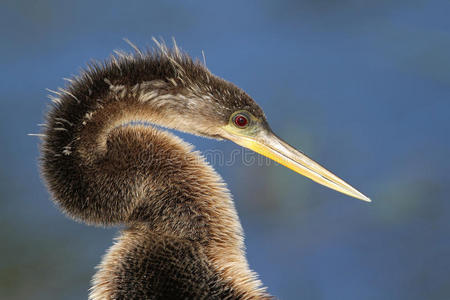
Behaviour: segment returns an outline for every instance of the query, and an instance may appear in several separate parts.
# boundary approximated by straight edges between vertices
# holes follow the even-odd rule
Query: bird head
[[[230,140],[241,146],[252,150],[275,161],[284,166],[325,186],[358,199],[370,202],[370,199],[311,159],[305,154],[291,146],[273,133],[267,121],[263,111],[255,101],[242,90],[233,84],[211,74],[204,64],[192,60],[189,56],[182,54],[176,49],[172,51],[162,48],[163,56],[172,67],[174,71],[173,87],[177,97],[162,96],[165,101],[156,101],[159,110],[167,119],[165,126],[194,134],[213,138]]]

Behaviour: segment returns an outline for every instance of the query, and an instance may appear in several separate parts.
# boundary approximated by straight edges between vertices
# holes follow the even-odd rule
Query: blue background
[[[272,293],[283,299],[450,299],[450,224],[449,181],[450,125],[450,1],[441,0],[359,1],[355,0],[257,1],[29,1],[7,0],[0,3],[0,299],[82,299],[87,297],[89,282],[96,266],[118,230],[89,227],[65,218],[52,203],[39,175],[37,164],[39,139],[26,134],[38,132],[49,102],[45,88],[55,89],[65,84],[62,78],[75,74],[92,59],[104,60],[116,49],[131,50],[122,38],[128,38],[140,47],[152,46],[151,37],[176,38],[178,44],[192,56],[201,58],[201,50],[205,51],[207,64],[211,71],[245,89],[264,109],[273,129],[281,136],[372,198],[373,204],[359,201],[320,186],[281,166],[245,166],[239,162],[230,166],[215,166],[231,188],[245,232],[249,263]],[[229,142],[219,142],[181,135],[201,150],[217,148],[227,153],[238,147]]]

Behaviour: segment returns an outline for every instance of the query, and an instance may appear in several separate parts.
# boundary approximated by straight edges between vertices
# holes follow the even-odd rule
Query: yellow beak
[[[371,202],[371,200],[344,181],[324,168],[314,161],[279,138],[273,133],[264,131],[259,133],[254,137],[239,135],[233,135],[230,139],[239,145],[252,150],[281,164],[302,175],[307,177],[316,182],[335,190],[350,196],[364,201]]]

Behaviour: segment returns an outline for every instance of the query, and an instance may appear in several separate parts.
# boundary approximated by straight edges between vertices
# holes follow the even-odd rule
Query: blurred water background
[[[38,172],[38,138],[27,136],[38,131],[49,102],[45,88],[55,89],[65,84],[62,78],[75,74],[92,59],[104,60],[116,49],[131,50],[122,38],[128,38],[140,47],[152,46],[151,37],[176,38],[178,44],[192,56],[201,58],[204,49],[208,66],[212,72],[233,82],[245,90],[262,106],[275,132],[372,198],[371,205],[345,196],[310,181],[278,165],[267,166],[236,164],[215,166],[231,188],[245,232],[249,263],[272,293],[282,299],[450,299],[450,165],[448,157],[450,153],[450,2],[443,0],[359,1],[355,0],[261,1],[46,1],[2,0],[0,9],[0,299],[86,299],[94,267],[111,243],[118,230],[89,227],[65,218],[50,200]],[[230,142],[219,142],[181,135],[200,150],[219,149],[226,154],[238,148]]]

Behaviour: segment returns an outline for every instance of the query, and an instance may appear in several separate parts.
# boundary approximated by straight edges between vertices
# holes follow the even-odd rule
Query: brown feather
[[[200,62],[195,62],[177,48],[171,51],[161,44],[159,49],[143,54],[137,51],[134,56],[119,54],[103,64],[95,64],[59,92],[48,115],[42,151],[42,173],[54,200],[65,213],[74,219],[91,224],[107,226],[125,225],[127,227],[105,256],[93,281],[90,299],[253,299],[270,298],[249,268],[245,257],[242,230],[232,200],[224,183],[217,174],[192,147],[170,133],[158,130],[152,126],[130,125],[131,121],[143,121],[208,137],[220,138],[219,128],[227,123],[232,112],[245,109],[264,121],[264,113],[251,98],[237,87],[213,75]]]

